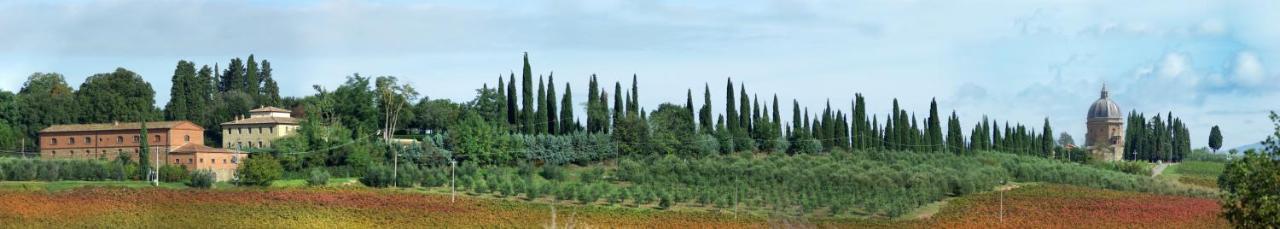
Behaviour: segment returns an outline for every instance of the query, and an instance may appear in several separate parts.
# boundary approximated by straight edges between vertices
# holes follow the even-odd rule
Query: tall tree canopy
[[[107,123],[115,121],[130,122],[141,120],[145,118],[152,119],[158,119],[160,113],[156,107],[154,97],[155,93],[150,84],[137,74],[124,68],[117,68],[114,72],[97,74],[89,77],[76,92],[76,103],[82,108],[79,113],[79,121],[85,123]]]

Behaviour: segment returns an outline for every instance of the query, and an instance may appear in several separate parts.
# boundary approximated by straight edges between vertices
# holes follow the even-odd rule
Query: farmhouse
[[[262,107],[250,111],[250,115],[247,119],[242,117],[230,122],[222,123],[223,139],[222,144],[224,148],[233,148],[237,149],[252,148],[267,148],[271,146],[271,141],[280,138],[287,136],[295,132],[299,126],[299,119],[293,118],[289,110],[273,107]]]
[[[228,180],[234,175],[234,171],[240,160],[246,157],[245,153],[237,151],[209,148],[204,145],[203,127],[188,121],[166,121],[164,122],[148,122],[146,137],[141,134],[142,124],[137,122],[127,123],[113,122],[115,123],[58,125],[48,127],[39,132],[40,155],[42,159],[98,159],[111,160],[123,155],[134,161],[139,160],[139,149],[145,140],[151,156],[147,160],[164,164],[184,166],[189,170],[209,169],[214,171],[219,180]]]
[[[1116,161],[1123,160],[1124,144],[1124,124],[1122,112],[1117,104],[1109,99],[1109,92],[1103,84],[1100,98],[1093,103],[1089,109],[1087,116],[1087,121],[1086,148],[1095,160],[1106,161]]]

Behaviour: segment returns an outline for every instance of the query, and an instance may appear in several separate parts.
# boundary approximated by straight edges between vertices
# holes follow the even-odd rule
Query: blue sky
[[[90,75],[125,66],[152,82],[159,107],[167,101],[173,68],[180,58],[208,66],[252,53],[271,61],[283,94],[296,97],[312,93],[310,85],[337,86],[348,74],[393,75],[410,81],[429,97],[468,100],[482,83],[494,84],[498,75],[520,70],[520,52],[530,52],[535,73],[555,75],[559,85],[570,79],[579,101],[584,101],[587,75],[598,74],[603,81],[622,81],[639,74],[642,103],[649,108],[666,101],[682,103],[685,89],[693,88],[699,96],[705,83],[711,84],[716,111],[721,111],[725,77],[731,77],[762,97],[777,94],[785,101],[796,99],[816,110],[829,98],[837,109],[847,110],[854,92],[868,96],[870,110],[887,114],[892,97],[923,116],[930,98],[936,97],[944,111],[956,110],[968,128],[982,115],[1038,126],[1048,116],[1057,132],[1068,132],[1083,142],[1085,112],[1105,82],[1122,109],[1150,113],[1172,112],[1190,124],[1194,147],[1204,146],[1210,125],[1221,125],[1228,148],[1261,140],[1273,130],[1265,114],[1280,107],[1280,25],[1280,1],[628,1],[220,1],[3,1],[0,7],[0,89],[16,91],[31,72],[62,72],[75,87]]]

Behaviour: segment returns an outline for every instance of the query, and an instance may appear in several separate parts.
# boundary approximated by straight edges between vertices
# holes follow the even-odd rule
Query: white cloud
[[[1169,53],[1164,56],[1159,66],[1159,72],[1161,77],[1171,78],[1181,76],[1188,73],[1190,70],[1190,64],[1187,56],[1180,53]]]
[[[1235,58],[1233,70],[1233,81],[1239,85],[1249,87],[1256,86],[1263,82],[1267,76],[1264,67],[1256,55],[1250,52],[1241,52]]]

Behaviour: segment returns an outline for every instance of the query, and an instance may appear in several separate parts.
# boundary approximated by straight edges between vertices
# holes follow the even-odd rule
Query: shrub
[[[392,173],[391,169],[384,166],[377,165],[373,166],[370,166],[363,176],[359,180],[363,185],[370,187],[382,188],[390,186],[392,182]]]
[[[420,175],[420,171],[418,170],[416,166],[404,166],[399,169],[399,171],[393,171],[393,176],[396,181],[394,185],[398,187],[407,188],[414,187],[418,180]]]
[[[605,172],[603,168],[599,167],[594,167],[589,169],[588,169],[579,175],[582,183],[595,183],[603,178]]]
[[[244,186],[258,186],[263,187],[270,186],[272,182],[281,178],[284,171],[279,161],[267,154],[258,154],[250,157],[238,168],[237,173],[239,176],[239,185]]]
[[[328,172],[322,169],[317,168],[313,168],[310,172],[310,176],[306,179],[308,186],[324,186],[328,184],[330,176]]]
[[[163,182],[181,182],[187,180],[190,172],[184,167],[180,166],[170,165],[165,165],[160,167],[160,177]]]
[[[213,184],[215,181],[215,174],[208,170],[197,170],[190,173],[190,179],[185,183],[188,187],[205,189],[212,188]]]
[[[561,180],[564,175],[564,171],[560,166],[552,165],[544,165],[539,175],[546,179],[551,180]]]

